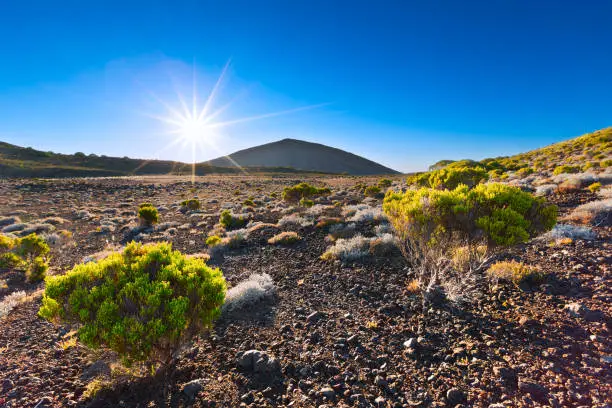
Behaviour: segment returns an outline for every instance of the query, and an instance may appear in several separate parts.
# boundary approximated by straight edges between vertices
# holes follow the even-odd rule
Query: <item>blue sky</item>
[[[167,105],[180,110],[179,94],[191,107],[194,71],[199,108],[229,59],[231,63],[212,108],[231,104],[216,119],[225,121],[312,106],[318,107],[223,127],[213,146],[197,151],[198,162],[258,144],[289,137],[324,143],[359,154],[402,171],[419,170],[440,159],[479,158],[517,153],[612,125],[612,32],[609,28],[612,1],[489,0],[485,1],[248,0],[182,1],[86,1],[4,0],[0,6],[0,140],[44,150],[191,161],[191,151],[178,145],[163,149],[176,137],[168,133],[174,127],[153,117],[168,116]]]

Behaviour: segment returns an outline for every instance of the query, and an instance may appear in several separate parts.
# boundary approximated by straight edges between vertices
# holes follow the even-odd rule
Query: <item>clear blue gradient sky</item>
[[[0,9],[0,140],[44,150],[191,161],[189,149],[163,147],[173,140],[167,125],[150,116],[166,114],[163,102],[180,109],[179,93],[191,102],[192,72],[195,65],[199,106],[230,57],[231,65],[214,106],[233,102],[218,118],[226,120],[325,103],[320,107],[226,127],[217,141],[218,148],[198,152],[198,161],[262,143],[290,137],[323,143],[351,151],[402,171],[419,170],[440,159],[480,158],[518,153],[612,125],[612,58],[611,1],[507,0],[466,1],[266,0],[157,1],[3,0]]]

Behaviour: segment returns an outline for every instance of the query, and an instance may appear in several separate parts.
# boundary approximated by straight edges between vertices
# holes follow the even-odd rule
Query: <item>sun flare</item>
[[[232,118],[222,121],[218,120],[222,113],[228,109],[232,102],[226,104],[214,110],[212,108],[217,94],[230,66],[230,61],[228,61],[200,109],[196,87],[195,64],[194,69],[191,107],[186,103],[185,99],[180,93],[176,92],[182,108],[177,109],[152,94],[151,95],[167,109],[167,116],[148,115],[172,127],[168,133],[174,136],[173,140],[167,145],[162,150],[178,145],[183,147],[190,148],[192,161],[191,182],[195,182],[197,151],[208,154],[211,150],[220,155],[224,155],[217,146],[217,139],[221,136],[219,130],[236,124],[260,120],[325,106],[329,103],[306,106],[274,112],[239,118]],[[228,156],[225,156],[237,167],[246,173],[246,170]]]

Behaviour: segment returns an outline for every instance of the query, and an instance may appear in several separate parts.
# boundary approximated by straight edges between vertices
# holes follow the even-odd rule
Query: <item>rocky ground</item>
[[[611,279],[610,227],[592,227],[595,239],[576,239],[559,244],[539,239],[503,254],[540,267],[547,275],[546,283],[535,288],[483,280],[478,294],[467,305],[441,301],[424,307],[420,295],[409,289],[410,271],[398,251],[349,263],[320,260],[328,245],[324,228],[287,224],[278,229],[298,232],[303,239],[292,246],[268,246],[265,233],[250,235],[242,245],[210,261],[221,268],[231,287],[254,273],[269,273],[276,286],[276,296],[247,309],[224,314],[213,330],[200,336],[184,350],[176,364],[151,376],[121,367],[111,352],[91,351],[71,342],[70,328],[54,325],[36,317],[43,285],[26,284],[21,273],[0,270],[0,299],[22,289],[29,295],[0,320],[0,407],[54,407],[73,406],[114,407],[191,406],[200,407],[273,406],[418,407],[441,406],[512,407],[607,407],[612,400]],[[3,181],[0,187],[0,216],[20,218],[14,224],[48,234],[67,229],[73,236],[52,247],[51,274],[60,274],[90,255],[121,246],[129,237],[149,241],[170,240],[176,248],[188,254],[206,252],[205,237],[217,222],[222,207],[236,207],[251,195],[257,205],[252,209],[240,208],[254,221],[273,223],[291,210],[269,194],[302,180],[330,186],[342,206],[360,203],[364,197],[350,190],[358,182],[375,182],[364,178],[322,178],[306,180],[280,177],[200,177],[195,184],[171,178]],[[160,208],[160,227],[137,235],[133,232],[138,204],[147,200]],[[576,206],[597,199],[592,192],[551,195],[564,216]],[[197,195],[204,208],[194,212],[181,212],[177,202]],[[364,235],[373,234],[371,221],[356,225]],[[341,208],[325,210],[339,216]],[[366,200],[375,207],[381,202]]]

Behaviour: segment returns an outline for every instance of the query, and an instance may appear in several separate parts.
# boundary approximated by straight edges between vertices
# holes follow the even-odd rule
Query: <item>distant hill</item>
[[[292,139],[284,139],[279,141],[241,150],[231,154],[227,157],[222,157],[206,162],[212,166],[226,167],[234,166],[234,162],[242,166],[283,167],[288,167],[306,171],[315,171],[329,173],[344,173],[354,175],[395,174],[399,172],[357,155],[335,148],[320,144]]]
[[[150,160],[89,155],[81,153],[69,154],[61,154],[36,150],[30,147],[25,148],[0,141],[0,178],[13,177],[43,177],[47,178],[70,177],[92,177],[115,176],[144,175],[191,175],[193,165],[174,161]],[[238,174],[243,171],[235,167],[216,167],[206,163],[197,163],[196,168],[196,175],[217,174]],[[305,173],[302,171],[290,168],[250,166],[247,171],[257,173],[263,172],[270,173]]]
[[[458,161],[448,160],[441,160],[428,167],[431,172],[448,166],[481,167],[488,171],[490,176],[494,179],[499,178],[503,179],[506,172],[516,172],[518,176],[525,177],[533,173],[544,172],[553,173],[557,167],[564,166],[566,167],[557,171],[567,173],[585,171],[597,172],[603,171],[612,165],[612,126],[571,139],[553,144],[547,146],[511,156],[503,156],[476,161],[467,159]]]

